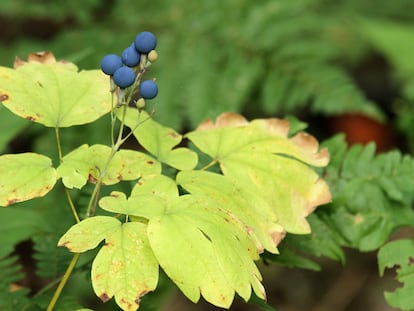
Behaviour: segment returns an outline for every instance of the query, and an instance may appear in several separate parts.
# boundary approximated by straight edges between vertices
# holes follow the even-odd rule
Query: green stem
[[[72,199],[70,195],[69,190],[65,187],[64,186],[66,196],[71,209],[73,215],[77,223],[81,222],[77,212]],[[59,163],[62,163],[63,161],[63,156],[61,144],[59,128],[57,127],[55,127],[55,133],[57,145],[59,159]]]
[[[76,253],[72,259],[69,265],[54,294],[48,306],[46,311],[52,311],[55,306],[58,299],[72,272],[80,256],[80,253]]]

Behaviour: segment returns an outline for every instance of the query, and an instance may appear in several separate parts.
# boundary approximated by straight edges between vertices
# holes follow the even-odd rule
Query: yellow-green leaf
[[[156,288],[158,281],[158,263],[149,245],[146,225],[138,222],[122,223],[115,218],[106,216],[88,218],[73,226],[62,236],[58,244],[67,248],[73,252],[83,252],[95,248],[101,241],[106,240],[93,262],[91,276],[93,289],[98,297],[105,302],[115,296],[116,303],[124,310],[131,311],[138,309],[141,297]]]
[[[288,121],[276,119],[260,119],[249,122],[239,115],[226,113],[218,117],[217,122],[207,121],[196,130],[186,135],[200,150],[219,162],[223,174],[243,189],[247,188],[259,195],[271,206],[276,214],[279,223],[287,232],[296,233],[310,233],[310,228],[305,218],[317,206],[329,202],[331,197],[328,186],[313,170],[310,166],[325,166],[330,159],[326,149],[318,150],[318,143],[315,138],[305,133],[300,133],[291,138],[288,138],[289,125]]]
[[[157,173],[161,172],[161,167],[160,163],[150,156],[140,152],[131,150],[121,150],[115,153],[109,165],[107,166],[112,151],[110,147],[103,145],[95,145],[89,146],[85,144],[79,147],[64,157],[62,162],[57,170],[59,179],[60,177],[67,188],[81,188],[85,185],[87,181],[96,182],[100,177],[103,184],[108,185],[117,183],[122,180],[134,180],[146,174]]]
[[[134,130],[133,134],[141,145],[149,152],[155,156],[158,160],[179,170],[189,170],[194,168],[198,162],[197,154],[189,149],[181,147],[173,149],[175,147],[182,141],[182,136],[172,129],[161,125],[153,120],[151,116],[144,111],[138,112],[138,110],[133,108],[128,107],[125,116],[125,124],[129,127]],[[118,117],[122,119],[122,111],[118,111]]]
[[[131,196],[127,199],[124,193],[118,192],[112,192],[110,196],[104,197],[99,201],[100,207],[111,212],[125,214],[133,216],[142,217],[149,219],[155,216],[158,216],[164,213],[166,208],[168,208],[170,201],[177,197],[179,193],[175,181],[166,176],[158,174],[146,175],[139,180],[132,190]]]
[[[197,302],[201,295],[208,301],[217,306],[228,308],[231,304],[236,293],[247,301],[250,297],[252,288],[257,296],[264,299],[265,295],[264,289],[261,283],[261,276],[254,262],[258,258],[258,250],[254,240],[249,234],[249,230],[232,214],[214,206],[215,202],[210,200],[205,196],[183,195],[173,200],[163,215],[152,218],[148,224],[148,233],[150,244],[159,263],[166,273],[190,300]]]
[[[111,110],[111,98],[108,78],[99,70],[90,70],[78,71],[77,67],[71,63],[54,62],[48,63],[30,62],[22,65],[15,69],[0,67],[0,93],[4,106],[20,117],[51,127],[68,127],[92,122]]]
[[[9,154],[0,156],[0,206],[7,206],[19,202],[46,195],[54,186],[57,179],[56,174],[56,170],[52,167],[52,163],[51,159],[45,156],[33,153],[24,153],[20,154]]]
[[[215,202],[217,206],[234,214],[244,223],[249,226],[267,251],[274,253],[278,252],[276,247],[284,236],[285,232],[283,228],[279,225],[277,216],[270,205],[260,195],[246,187],[242,188],[234,183],[228,178],[220,174],[204,171],[182,171],[177,176],[177,182],[188,191],[194,194],[202,194],[208,197]]]
[[[156,288],[158,281],[158,263],[149,245],[146,225],[138,222],[132,222],[120,225],[117,230],[108,235],[105,240],[105,244],[99,252],[92,265],[92,282],[93,288],[96,294],[102,301],[106,302],[114,296],[117,303],[123,310],[129,311],[138,310],[141,297],[152,291]]]

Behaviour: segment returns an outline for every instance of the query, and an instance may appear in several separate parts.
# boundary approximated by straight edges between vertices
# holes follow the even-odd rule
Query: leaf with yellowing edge
[[[201,295],[212,304],[222,307],[228,308],[233,300],[235,293],[247,301],[250,297],[252,288],[258,297],[265,299],[264,289],[261,283],[261,276],[253,260],[259,259],[259,254],[262,250],[262,246],[250,229],[233,214],[220,206],[215,200],[211,200],[207,195],[179,195],[176,182],[168,177],[161,175],[148,175],[139,180],[128,199],[122,193],[114,192],[108,197],[102,198],[99,203],[103,209],[116,213],[126,213],[131,216],[144,218],[148,220],[148,228],[147,232],[151,247],[160,265],[166,273],[190,300],[197,302]]]
[[[218,117],[215,123],[209,120],[200,125],[196,130],[185,135],[201,150],[219,163],[224,176],[228,177],[234,184],[257,193],[272,207],[278,219],[279,224],[288,232],[300,234],[309,233],[311,228],[305,218],[319,205],[327,203],[331,200],[330,192],[326,183],[314,171],[311,166],[326,166],[329,160],[329,155],[326,149],[318,150],[318,142],[311,135],[301,132],[291,138],[288,137],[289,125],[288,121],[277,119],[259,119],[249,122],[241,116],[233,113],[224,113]]]
[[[109,185],[117,183],[122,180],[135,180],[143,175],[161,172],[161,164],[149,155],[133,150],[129,150],[123,149],[114,153],[109,164],[108,163],[112,151],[110,147],[103,145],[97,144],[90,146],[84,144],[63,157],[63,160],[57,170],[59,179],[60,177],[67,188],[76,188],[81,189],[88,181],[95,182],[100,178],[103,185]]]
[[[88,218],[71,227],[60,239],[58,245],[67,247],[71,252],[84,252],[94,248],[104,239],[105,243],[92,263],[92,286],[97,296],[105,302],[113,297],[122,310],[133,311],[138,309],[141,297],[155,289],[158,282],[158,263],[149,245],[147,234],[147,225],[139,222],[122,223],[115,218],[106,216]]]
[[[51,159],[45,156],[33,153],[23,153],[21,154],[8,154],[0,156],[0,206],[6,206],[23,201],[46,195],[54,186],[57,179],[56,174],[56,170],[53,168]]]
[[[51,127],[66,127],[89,123],[94,121],[111,110],[111,94],[109,90],[109,78],[99,70],[79,70],[73,63],[65,62],[57,62],[51,53],[38,57],[37,54],[32,54],[28,62],[16,61],[14,69],[0,66],[0,97],[3,105],[15,114],[23,118]]]

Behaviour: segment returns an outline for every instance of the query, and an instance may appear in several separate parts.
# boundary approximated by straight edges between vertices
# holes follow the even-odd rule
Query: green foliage
[[[396,270],[397,274],[396,279],[404,285],[393,292],[385,292],[385,298],[391,306],[405,310],[410,310],[414,309],[414,303],[412,299],[412,295],[414,288],[414,266],[412,260],[413,260],[414,246],[414,240],[406,239],[401,239],[403,240],[392,241],[381,247],[378,253],[379,268],[380,274],[382,277],[386,268],[392,268],[395,266],[399,266]]]
[[[56,182],[56,171],[52,166],[51,160],[47,157],[33,153],[21,153],[23,154],[9,155],[4,155],[0,156],[0,174],[3,178],[0,182],[0,206],[7,206],[22,201],[44,196],[46,194],[52,189]]]
[[[21,280],[24,276],[21,271],[21,265],[15,263],[17,259],[14,255],[13,257],[5,258],[0,259],[0,304],[1,310],[9,311],[16,310],[21,310],[28,300],[26,297],[30,290],[26,289],[17,287],[13,288],[12,284],[17,281]]]
[[[96,237],[99,254],[92,267],[97,296],[113,297],[126,308],[144,293],[144,286],[126,273],[120,273],[136,285],[130,290],[108,272],[118,269],[108,258],[138,261],[141,255],[131,258],[120,253],[123,249],[140,254],[123,234],[128,233],[156,257],[156,261],[189,298],[196,302],[201,295],[214,304],[228,307],[235,293],[247,300],[253,287],[252,300],[265,309],[259,274],[254,264],[258,254],[264,261],[317,270],[322,268],[317,257],[323,256],[345,263],[344,246],[368,252],[380,248],[395,230],[403,226],[413,226],[413,158],[398,151],[376,154],[374,145],[347,147],[341,135],[327,141],[331,160],[328,167],[315,172],[308,164],[316,164],[295,151],[292,136],[305,128],[296,117],[307,120],[312,129],[328,135],[324,126],[319,128],[320,116],[360,113],[384,120],[384,107],[392,117],[406,150],[414,151],[414,93],[412,51],[412,1],[372,1],[347,0],[339,2],[322,0],[266,1],[229,0],[224,2],[152,1],[87,1],[45,2],[2,1],[1,19],[6,26],[2,34],[7,40],[7,48],[0,49],[0,61],[9,67],[15,56],[38,50],[52,50],[62,58],[75,62],[83,69],[96,68],[101,57],[112,49],[119,54],[131,36],[131,29],[150,29],[158,35],[160,60],[150,74],[156,76],[160,91],[158,98],[146,104],[146,112],[130,108],[115,112],[119,122],[128,126],[139,144],[140,151],[123,149],[117,152],[109,146],[109,115],[99,118],[112,110],[108,79],[96,70],[79,71],[73,64],[26,64],[14,70],[4,67],[0,69],[0,152],[19,153],[13,161],[6,155],[0,157],[0,203],[5,205],[29,199],[11,208],[0,210],[0,310],[46,309],[51,297],[47,291],[29,299],[27,289],[8,292],[23,276],[15,257],[7,257],[18,243],[31,238],[34,246],[37,276],[56,285],[72,257],[62,248],[55,247],[60,237],[73,223],[60,181],[67,187],[81,218],[97,211],[97,219],[114,214],[118,218],[114,235],[108,234]],[[258,119],[244,127],[201,128],[184,135],[178,133],[183,126],[188,132],[207,117],[214,118],[224,111],[243,112],[250,117],[292,114],[293,125],[280,141],[282,152],[269,142],[275,137],[265,131],[261,133]],[[382,107],[367,99],[352,77],[374,53],[388,62],[394,99]],[[407,262],[412,250],[412,242],[387,243],[379,253],[380,271],[399,264],[398,277],[406,286],[386,295],[387,302],[396,307],[410,309],[411,266]],[[73,298],[83,296],[69,288],[59,300],[56,310],[73,310],[82,307]],[[37,34],[33,28],[16,38],[13,34],[27,23],[47,23],[48,33]],[[89,270],[97,251],[84,253],[74,271]],[[231,254],[244,259],[244,274],[225,258]],[[161,290],[159,284],[156,292],[142,297],[141,308],[155,310],[149,303]],[[325,183],[319,182],[321,175],[331,189],[332,201],[309,215],[315,206],[328,200]],[[47,155],[40,166],[29,166],[35,153]],[[207,270],[209,277],[220,285],[216,291],[201,275]],[[56,133],[60,134],[62,163],[55,145]],[[47,131],[42,125],[66,128],[59,132]],[[26,179],[18,178],[23,170],[34,173]],[[183,270],[174,265],[176,259],[185,263]],[[137,148],[134,140],[129,138],[127,148]],[[12,113],[39,122],[34,125]],[[39,182],[43,175],[48,181]]]

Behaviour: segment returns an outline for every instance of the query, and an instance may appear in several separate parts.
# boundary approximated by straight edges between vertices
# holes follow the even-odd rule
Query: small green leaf
[[[104,145],[83,145],[66,155],[57,170],[59,179],[60,177],[67,188],[81,188],[85,185],[87,181],[95,182],[102,177],[102,183],[106,185],[115,184],[122,180],[135,180],[145,174],[161,172],[161,164],[151,157],[141,152],[130,150],[121,150],[115,153],[109,165],[105,170],[105,168],[112,153],[112,149]]]
[[[148,226],[148,233],[150,244],[159,263],[166,273],[177,285],[190,300],[197,302],[201,295],[208,301],[217,306],[228,308],[231,304],[236,291],[246,301],[251,297],[251,286],[258,297],[265,299],[264,289],[260,282],[261,276],[253,260],[259,259],[257,246],[245,227],[234,215],[214,206],[215,202],[210,201],[206,196],[183,195],[172,201],[170,206],[163,215],[150,219]]]
[[[410,239],[403,239],[390,242],[381,248],[378,253],[378,262],[380,275],[382,276],[386,268],[392,268],[395,266],[400,266],[396,269],[397,275],[397,280],[403,284],[403,286],[398,288],[393,292],[385,292],[385,297],[387,301],[391,306],[405,310],[414,310],[414,304],[413,296],[414,288],[414,266],[413,261],[414,255],[414,240]]]
[[[132,222],[119,225],[117,230],[106,236],[105,240],[105,244],[99,252],[92,265],[92,283],[95,293],[102,301],[106,302],[114,296],[117,303],[123,310],[131,311],[138,309],[141,297],[152,291],[156,288],[158,281],[158,263],[149,245],[147,237],[147,229],[146,225],[138,222]]]
[[[0,206],[7,206],[19,202],[46,195],[54,186],[56,182],[56,171],[52,166],[52,161],[48,157],[33,153],[24,153],[20,154],[12,154],[0,156]]]
[[[149,219],[155,216],[162,215],[172,199],[178,197],[178,190],[175,181],[166,176],[157,174],[158,175],[146,175],[139,180],[132,190],[131,195],[127,200],[124,193],[118,192],[112,192],[110,196],[104,197],[99,201],[100,207],[111,212],[125,214],[133,216],[142,217]]]
[[[79,72],[77,67],[71,63],[64,63],[58,62],[46,64],[31,62],[14,69],[0,67],[0,95],[7,98],[3,101],[4,106],[20,117],[51,127],[66,127],[89,123],[97,119],[111,110],[111,95],[109,91],[109,79],[99,70],[88,70]]]
[[[144,111],[138,112],[138,110],[133,108],[128,107],[126,113],[125,120],[125,124],[129,127],[134,130],[134,135],[142,146],[149,152],[155,156],[158,160],[179,170],[189,170],[194,168],[198,162],[198,158],[196,153],[187,148],[182,147],[173,149],[176,146],[182,141],[182,136],[170,128],[165,127],[154,121],[151,116]],[[119,110],[118,117],[121,118],[122,114]]]
[[[121,223],[115,218],[107,216],[95,216],[84,220],[79,223],[72,226],[60,239],[57,246],[65,246],[70,252],[81,253],[93,249],[104,239],[118,229]]]

